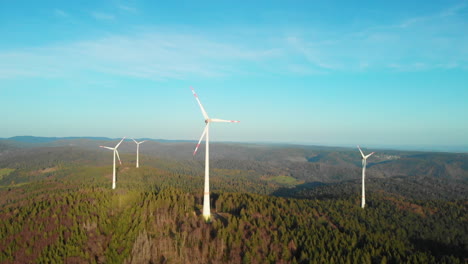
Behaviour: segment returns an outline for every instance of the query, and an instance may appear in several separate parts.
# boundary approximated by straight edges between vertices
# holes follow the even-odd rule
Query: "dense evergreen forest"
[[[455,177],[437,177],[424,175],[381,177],[377,172],[367,180],[367,208],[360,208],[360,185],[359,176],[342,175],[342,180],[328,178],[320,181],[314,177],[301,177],[294,172],[286,174],[274,159],[266,160],[229,161],[223,157],[213,161],[211,184],[212,188],[212,221],[206,224],[201,216],[203,181],[203,161],[198,159],[179,159],[144,154],[140,157],[141,169],[134,168],[134,154],[125,152],[121,156],[124,164],[118,168],[117,190],[111,190],[111,157],[108,152],[91,151],[87,149],[56,146],[31,150],[6,147],[0,153],[0,263],[466,263],[468,259],[468,195],[467,178],[463,171]],[[358,167],[349,170],[343,169],[343,174],[356,174]],[[316,163],[313,159],[305,163]]]

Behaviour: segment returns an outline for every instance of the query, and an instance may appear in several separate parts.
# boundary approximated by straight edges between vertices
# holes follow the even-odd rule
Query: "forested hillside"
[[[218,146],[219,155],[212,160],[211,180],[213,220],[206,224],[201,216],[204,165],[203,158],[179,157],[174,154],[156,153],[156,147],[161,148],[167,144],[142,145],[141,168],[135,168],[134,146],[128,143],[121,151],[122,165],[117,168],[117,190],[111,191],[112,154],[106,151],[73,145],[30,147],[8,145],[0,154],[0,262],[5,263],[466,263],[468,254],[468,189],[464,154],[436,153],[387,153],[369,165],[367,184],[367,204],[365,209],[360,208],[360,160],[354,151],[343,149],[310,149],[273,146],[247,146],[231,144]],[[422,163],[417,166],[411,165],[402,173],[387,174],[380,169],[402,166],[412,160]],[[432,173],[440,162],[450,174]],[[230,159],[225,157],[230,152],[245,151],[245,155]],[[189,149],[187,143],[166,143],[181,149]]]
[[[256,175],[277,176],[287,176],[303,182],[336,182],[360,178],[361,158],[357,149],[329,147],[289,145],[241,144],[214,143],[211,147],[211,168],[234,170],[242,170],[244,174],[249,171],[254,171]],[[375,178],[385,178],[399,176],[423,176],[452,179],[468,180],[468,153],[449,153],[413,152],[390,150],[371,150],[377,152],[368,161],[367,176]],[[99,145],[115,145],[116,141],[98,139],[64,139],[41,144],[22,142],[16,143],[10,140],[0,140],[0,151],[2,147],[11,149],[9,155],[0,155],[0,163],[5,166],[13,161],[19,163],[23,162],[27,163],[30,158],[52,160],[56,155],[61,161],[66,160],[80,164],[89,163],[96,165],[107,164],[99,162],[104,161],[111,154],[99,149]],[[151,160],[167,160],[177,164],[176,168],[195,161],[204,162],[204,147],[199,149],[197,156],[192,156],[195,143],[179,142],[164,143],[160,142],[148,141],[141,146],[141,154]],[[125,141],[119,148],[120,154],[130,154],[122,160],[127,163],[135,162],[136,145],[131,141]]]
[[[132,188],[122,187],[115,191],[105,187],[96,187],[55,180],[46,180],[42,182],[2,190],[0,233],[1,261],[5,263],[49,262],[90,263],[290,263],[463,263],[468,252],[467,221],[467,201],[421,201],[386,195],[378,192],[371,192],[367,209],[361,210],[358,195],[347,197],[322,200],[295,199],[243,193],[215,192],[212,199],[214,218],[211,223],[205,223],[200,216],[201,195],[170,187],[160,189],[156,186]]]

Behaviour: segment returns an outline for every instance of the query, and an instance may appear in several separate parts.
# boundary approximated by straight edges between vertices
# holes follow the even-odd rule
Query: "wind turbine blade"
[[[199,147],[202,140],[206,133],[208,128],[208,123],[205,127],[205,129],[204,129],[199,141],[193,153],[193,157],[195,155]]]
[[[115,149],[117,149],[119,146],[123,141],[126,137],[123,137],[121,141],[116,145]]]
[[[122,165],[121,159],[120,159],[118,150],[116,148],[115,151],[117,155],[120,165]]]
[[[201,109],[203,115],[206,121],[206,119],[209,119],[208,115],[205,110],[198,97],[198,96],[192,87],[190,87],[194,96],[198,103]]]
[[[366,158],[366,159],[375,153],[376,152],[373,152],[371,153],[364,157]]]
[[[110,147],[104,146],[100,146],[98,147],[105,148],[110,150],[114,150],[115,149]]]
[[[139,143],[134,139],[132,138],[133,141],[137,144]]]
[[[235,120],[231,120],[215,119],[210,119],[210,122],[224,122],[235,123],[239,123],[240,121]]]
[[[360,147],[358,146],[360,145],[357,146],[361,154],[362,158],[365,158],[365,156],[362,151]]]

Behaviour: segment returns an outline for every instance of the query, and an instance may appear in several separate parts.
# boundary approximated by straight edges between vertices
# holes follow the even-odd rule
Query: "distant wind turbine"
[[[206,136],[205,140],[206,144],[205,159],[205,180],[204,191],[203,212],[203,216],[207,222],[211,218],[210,208],[210,204],[209,181],[209,129],[210,123],[215,122],[222,122],[237,123],[241,121],[228,120],[216,119],[209,118],[209,117],[199,99],[193,88],[191,87],[192,92],[200,107],[202,113],[205,119],[206,126],[194,151],[192,155],[195,155],[197,151],[204,136]]]
[[[115,189],[116,187],[116,161],[115,163],[116,154],[119,161],[120,165],[122,164],[119,155],[118,150],[117,150],[119,146],[123,141],[125,138],[125,137],[113,148],[105,146],[100,146],[101,148],[105,148],[113,151],[113,174],[112,185],[112,189]]]
[[[362,158],[362,167],[363,165],[362,174],[362,196],[361,207],[364,208],[365,206],[365,173],[367,161],[367,157],[368,158],[376,152],[373,152],[367,155],[364,155],[358,144],[358,146],[357,146],[361,154]]]
[[[132,139],[137,145],[137,157],[136,164],[136,168],[139,168],[139,145],[145,142],[147,141],[145,141],[137,142],[136,140],[132,138]]]

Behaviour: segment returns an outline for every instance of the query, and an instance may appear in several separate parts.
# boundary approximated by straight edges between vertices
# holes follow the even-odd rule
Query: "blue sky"
[[[173,1],[134,1],[53,1],[3,1],[0,5],[0,110],[2,114],[0,137],[23,135],[48,136],[72,136],[145,137],[171,139],[198,139],[204,127],[203,118],[189,88],[193,85],[210,117],[241,120],[240,124],[213,124],[210,135],[213,140],[282,142],[333,145],[403,146],[407,145],[452,146],[468,146],[468,0],[426,1]]]

